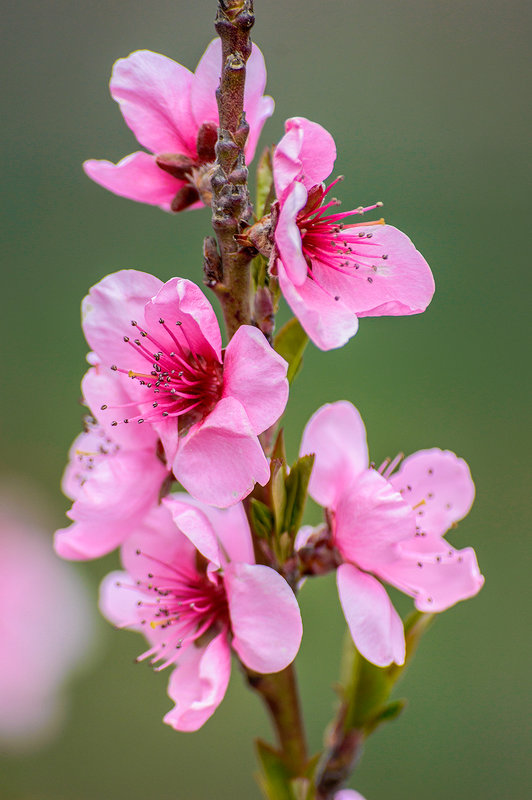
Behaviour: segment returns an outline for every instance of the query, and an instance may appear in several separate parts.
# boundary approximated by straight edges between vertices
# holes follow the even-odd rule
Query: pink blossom
[[[304,118],[295,117],[285,123],[286,132],[276,148],[273,161],[275,187],[279,203],[279,210],[275,233],[274,269],[277,273],[282,292],[307,333],[317,346],[324,350],[340,347],[358,330],[357,316],[408,315],[424,311],[433,296],[434,283],[430,268],[407,236],[381,219],[374,222],[344,223],[345,219],[377,209],[381,203],[340,213],[326,213],[338,205],[337,199],[328,200],[327,195],[340,178],[325,187],[323,182],[332,170],[336,156],[334,140],[323,127]]]
[[[26,490],[15,507],[11,489],[9,501],[5,495],[1,498],[0,527],[0,749],[12,750],[40,744],[57,730],[65,711],[63,686],[68,675],[86,659],[93,640],[93,623],[86,594],[70,566],[58,561],[43,530],[39,529],[27,516],[34,494]]]
[[[86,174],[99,184],[118,195],[173,211],[202,206],[197,187],[201,187],[201,179],[213,161],[219,119],[215,91],[219,83],[222,57],[220,39],[215,39],[209,44],[194,73],[165,56],[146,50],[137,51],[115,63],[110,83],[111,96],[118,102],[125,120],[140,144],[150,152],[139,151],[127,156],[116,164],[103,160],[90,160],[83,163]],[[271,97],[263,95],[266,82],[266,68],[261,51],[254,45],[247,65],[244,108],[250,129],[246,147],[246,160],[251,162],[264,121],[273,113],[274,104]]]
[[[84,332],[88,342],[105,368],[110,368],[128,402],[115,404],[113,392],[98,391],[98,404],[108,416],[103,430],[119,431],[127,426],[132,443],[136,437],[159,437],[167,463],[176,478],[191,495],[204,502],[221,507],[229,506],[247,496],[257,481],[263,485],[269,480],[269,465],[257,436],[273,424],[284,411],[288,395],[287,364],[270,346],[261,332],[252,326],[241,326],[222,353],[220,329],[214,311],[199,288],[187,279],[173,278],[165,284],[149,274],[133,270],[125,270],[106,277],[91,289],[82,306]]]
[[[56,531],[54,548],[61,557],[74,560],[97,558],[118,547],[158,501],[162,485],[170,473],[157,454],[158,436],[151,426],[139,431],[123,426],[109,426],[109,408],[102,408],[101,398],[105,397],[114,407],[129,406],[128,379],[117,378],[97,364],[86,373],[82,383],[83,397],[93,415],[85,421],[85,430],[75,440],[71,448],[62,484],[63,491],[74,503],[67,514],[73,522],[72,526]]]
[[[461,600],[474,596],[485,582],[479,571],[474,551],[470,548],[456,550],[442,537],[445,532],[469,512],[474,498],[474,486],[466,463],[451,452],[434,449],[419,451],[405,459],[397,472],[392,472],[402,457],[386,462],[377,470],[369,466],[365,429],[358,411],[349,402],[338,402],[324,406],[315,413],[305,428],[300,452],[317,454],[308,492],[316,501],[329,510],[333,543],[338,556],[337,581],[341,604],[355,644],[365,658],[380,666],[404,662],[405,646],[402,623],[380,581],[385,581],[413,597],[418,610],[425,612],[443,611]]]
[[[360,793],[354,790],[350,789],[344,789],[334,794],[334,800],[365,800]]]
[[[168,692],[175,705],[163,720],[177,730],[192,731],[201,727],[222,701],[230,676],[231,647],[249,669],[263,674],[283,670],[296,656],[302,636],[302,624],[297,601],[286,581],[270,567],[255,564],[251,535],[242,504],[222,510],[202,505],[184,494],[165,497],[163,504],[152,512],[143,525],[120,549],[125,572],[112,572],[102,582],[100,607],[105,616],[120,627],[129,627],[145,634],[150,646],[137,660],[149,659],[159,670],[176,666],[170,676]]]

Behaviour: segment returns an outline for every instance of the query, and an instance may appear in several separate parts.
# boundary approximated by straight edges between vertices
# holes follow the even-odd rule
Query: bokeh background
[[[438,292],[423,316],[363,320],[358,335],[342,350],[324,354],[309,346],[304,369],[292,390],[287,416],[288,446],[294,458],[304,421],[322,403],[348,397],[365,418],[373,459],[435,445],[454,450],[468,460],[477,486],[476,507],[451,538],[456,546],[474,545],[487,582],[480,596],[440,616],[397,691],[410,700],[404,716],[372,737],[352,782],[369,800],[526,798],[530,790],[530,587],[528,490],[530,485],[530,253],[529,95],[527,85],[530,6],[523,0],[375,0],[371,3],[309,0],[256,0],[255,40],[265,52],[269,71],[268,90],[277,100],[276,115],[265,125],[263,144],[278,141],[288,116],[304,115],[325,125],[335,136],[339,154],[336,171],[347,176],[339,191],[346,208],[383,200],[386,219],[409,234],[434,269]],[[137,148],[106,88],[113,60],[141,47],[163,52],[193,69],[211,36],[215,0],[39,2],[7,3],[3,11],[2,196],[4,203],[2,305],[2,477],[30,482],[47,496],[49,530],[63,525],[67,503],[57,487],[70,443],[80,428],[79,386],[86,348],[79,326],[79,302],[91,284],[120,267],[139,267],[165,279],[177,274],[200,281],[200,241],[210,230],[207,210],[177,217],[115,197],[86,179],[79,165],[87,157],[117,159]],[[10,800],[145,800],[229,800],[255,797],[253,736],[270,737],[267,717],[235,669],[227,698],[212,720],[197,734],[177,734],[159,722],[170,702],[165,694],[166,678],[132,662],[142,645],[138,635],[115,632],[101,620],[99,659],[72,683],[69,725],[40,751],[0,758],[0,797]],[[332,580],[308,583],[301,596],[306,631],[299,663],[304,708],[313,751],[330,716],[343,624]],[[113,557],[79,567],[96,598],[98,579],[117,562]]]

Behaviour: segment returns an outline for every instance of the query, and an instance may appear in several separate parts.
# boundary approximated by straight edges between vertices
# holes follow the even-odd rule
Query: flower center
[[[229,614],[226,596],[221,577],[217,573],[202,574],[184,566],[172,565],[138,550],[137,555],[143,557],[146,562],[153,564],[153,569],[133,585],[117,583],[121,588],[134,590],[141,595],[137,603],[137,619],[123,623],[122,628],[141,625],[150,627],[147,634],[153,645],[136,659],[140,662],[149,659],[152,665],[159,664],[155,669],[159,671],[177,662],[181,649],[196,643],[203,637],[216,634],[222,627],[229,627]]]
[[[180,321],[176,322],[175,335],[162,318],[158,322],[171,338],[174,349],[168,348],[132,319],[131,324],[138,332],[141,337],[133,339],[124,335],[124,340],[143,356],[149,366],[145,372],[123,369],[113,365],[111,369],[125,374],[144,388],[146,396],[126,405],[141,409],[141,413],[133,417],[123,418],[124,423],[136,422],[140,424],[147,422],[156,422],[169,418],[177,418],[179,434],[185,435],[193,424],[202,420],[214,407],[220,398],[223,386],[223,367],[218,361],[210,360],[195,351]],[[115,419],[111,425],[119,424]]]
[[[371,283],[375,273],[390,272],[390,266],[382,264],[389,258],[379,243],[372,241],[373,235],[371,231],[365,231],[364,227],[384,224],[383,218],[377,221],[345,224],[342,220],[382,207],[381,201],[373,205],[334,214],[326,214],[328,210],[341,204],[334,198],[324,204],[327,193],[343,178],[339,177],[325,188],[320,185],[315,186],[309,191],[306,205],[299,213],[296,220],[301,235],[303,250],[307,261],[309,277],[316,281],[316,276],[312,266],[314,260],[345,275],[362,277]]]

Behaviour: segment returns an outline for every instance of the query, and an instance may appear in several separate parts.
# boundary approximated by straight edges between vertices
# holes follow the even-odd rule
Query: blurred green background
[[[294,457],[305,420],[322,403],[348,397],[365,418],[373,459],[435,445],[453,450],[468,460],[477,486],[476,507],[451,538],[456,546],[474,545],[487,582],[479,597],[444,613],[431,630],[397,693],[410,699],[404,716],[370,739],[352,783],[370,800],[530,797],[530,673],[529,528],[524,499],[530,484],[530,381],[528,344],[531,280],[528,246],[530,208],[529,95],[527,84],[530,6],[519,0],[320,2],[316,0],[256,0],[255,40],[265,53],[277,113],[265,126],[262,144],[278,141],[288,116],[304,115],[325,125],[336,138],[339,155],[335,171],[347,176],[339,193],[346,208],[383,200],[386,220],[410,234],[433,268],[438,292],[422,316],[362,320],[358,335],[342,350],[324,354],[311,347],[290,399],[287,419],[289,454]],[[113,60],[139,48],[153,48],[193,68],[213,33],[214,0],[48,2],[7,3],[3,13],[3,282],[3,349],[2,474],[31,478],[48,496],[59,527],[67,504],[57,488],[69,445],[80,428],[79,386],[86,348],[79,326],[79,302],[91,284],[120,267],[139,267],[166,279],[176,274],[200,281],[200,241],[210,230],[207,210],[174,217],[111,195],[85,178],[79,165],[87,157],[117,159],[137,148],[106,88]],[[132,661],[143,645],[138,635],[115,632],[101,620],[100,661],[73,684],[69,726],[40,753],[0,759],[0,797],[10,800],[145,800],[229,800],[256,797],[252,736],[270,737],[266,715],[235,669],[227,699],[198,734],[176,734],[159,721],[171,704],[165,694],[166,677]],[[316,750],[330,714],[343,624],[332,579],[306,584],[301,597],[306,632],[298,666],[311,747]],[[98,579],[117,561],[113,558],[79,567],[97,592]]]

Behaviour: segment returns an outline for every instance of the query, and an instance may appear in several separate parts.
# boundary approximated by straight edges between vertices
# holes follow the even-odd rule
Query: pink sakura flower
[[[397,472],[393,472],[401,457],[376,469],[369,466],[365,429],[358,411],[347,401],[322,406],[311,418],[305,429],[300,454],[316,453],[316,458],[309,486],[309,494],[329,511],[333,545],[337,554],[337,581],[341,605],[355,645],[365,658],[379,666],[404,663],[405,649],[403,625],[380,581],[385,581],[413,597],[418,611],[438,612],[478,593],[484,581],[479,571],[474,551],[470,548],[456,550],[442,537],[445,532],[468,513],[474,498],[474,487],[467,464],[451,452],[434,449],[419,451],[405,459]]]
[[[434,282],[429,266],[406,235],[382,221],[346,223],[345,220],[380,207],[381,203],[344,212],[330,213],[339,202],[326,196],[339,179],[326,186],[322,183],[332,170],[336,156],[334,140],[323,127],[304,118],[295,117],[285,122],[286,133],[275,149],[273,167],[279,210],[275,233],[274,265],[283,294],[309,336],[319,348],[326,350],[342,346],[357,332],[359,316],[406,315],[423,312],[431,300],[434,290]]]
[[[334,800],[365,800],[360,793],[354,790],[350,789],[344,789],[334,794]]]
[[[173,667],[167,692],[176,705],[163,720],[177,730],[192,731],[201,727],[222,701],[229,681],[231,647],[246,666],[255,672],[270,673],[284,669],[296,656],[302,636],[302,623],[296,598],[285,580],[270,567],[255,564],[251,535],[242,504],[223,510],[203,506],[183,494],[166,497],[162,506],[154,510],[141,529],[122,546],[121,555],[126,572],[113,572],[102,581],[100,606],[105,616],[120,627],[129,627],[145,634],[150,646],[137,660],[151,659],[157,670]]]
[[[269,479],[269,465],[257,436],[277,420],[284,410],[288,398],[287,364],[270,346],[261,332],[252,326],[241,326],[223,352],[219,326],[212,307],[195,283],[175,277],[165,284],[149,274],[133,270],[125,270],[106,277],[90,290],[82,305],[83,327],[88,342],[104,368],[111,369],[127,402],[115,403],[115,393],[102,384],[94,394],[94,406],[98,405],[106,414],[105,432],[128,427],[132,438],[148,436],[150,443],[155,435],[160,439],[166,461],[176,478],[191,495],[204,502],[221,507],[229,506],[247,496],[257,481],[264,485]]]
[[[69,674],[86,660],[93,640],[93,621],[86,592],[69,566],[59,561],[52,551],[47,535],[15,507],[11,489],[9,499],[2,497],[0,516],[0,750],[14,750],[39,745],[58,729],[65,709],[64,684]],[[19,503],[26,515],[33,493],[26,488]]]
[[[165,210],[180,211],[188,207],[202,207],[197,186],[201,187],[201,178],[215,159],[214,149],[219,119],[215,93],[220,77],[222,57],[220,39],[215,39],[209,44],[194,73],[165,56],[146,50],[137,51],[115,63],[110,82],[110,94],[118,103],[125,120],[141,145],[151,152],[139,151],[127,156],[116,164],[103,160],[90,160],[83,163],[86,174],[105,188],[117,194],[137,201],[159,206]],[[246,160],[251,162],[264,121],[273,113],[274,103],[271,97],[263,96],[266,80],[266,69],[261,51],[254,45],[247,65],[244,108],[249,126],[249,134],[246,146]]]
[[[126,425],[110,427],[109,420],[110,410],[101,403],[102,395],[115,408],[130,405],[127,379],[119,379],[97,363],[86,374],[82,383],[84,401],[93,414],[85,422],[85,430],[75,440],[71,448],[62,484],[63,491],[73,502],[72,509],[67,514],[73,522],[72,526],[57,531],[55,537],[55,550],[61,557],[76,560],[97,558],[110,552],[122,543],[132,530],[158,501],[162,486],[170,473],[157,453],[158,435],[150,425],[139,431]]]

